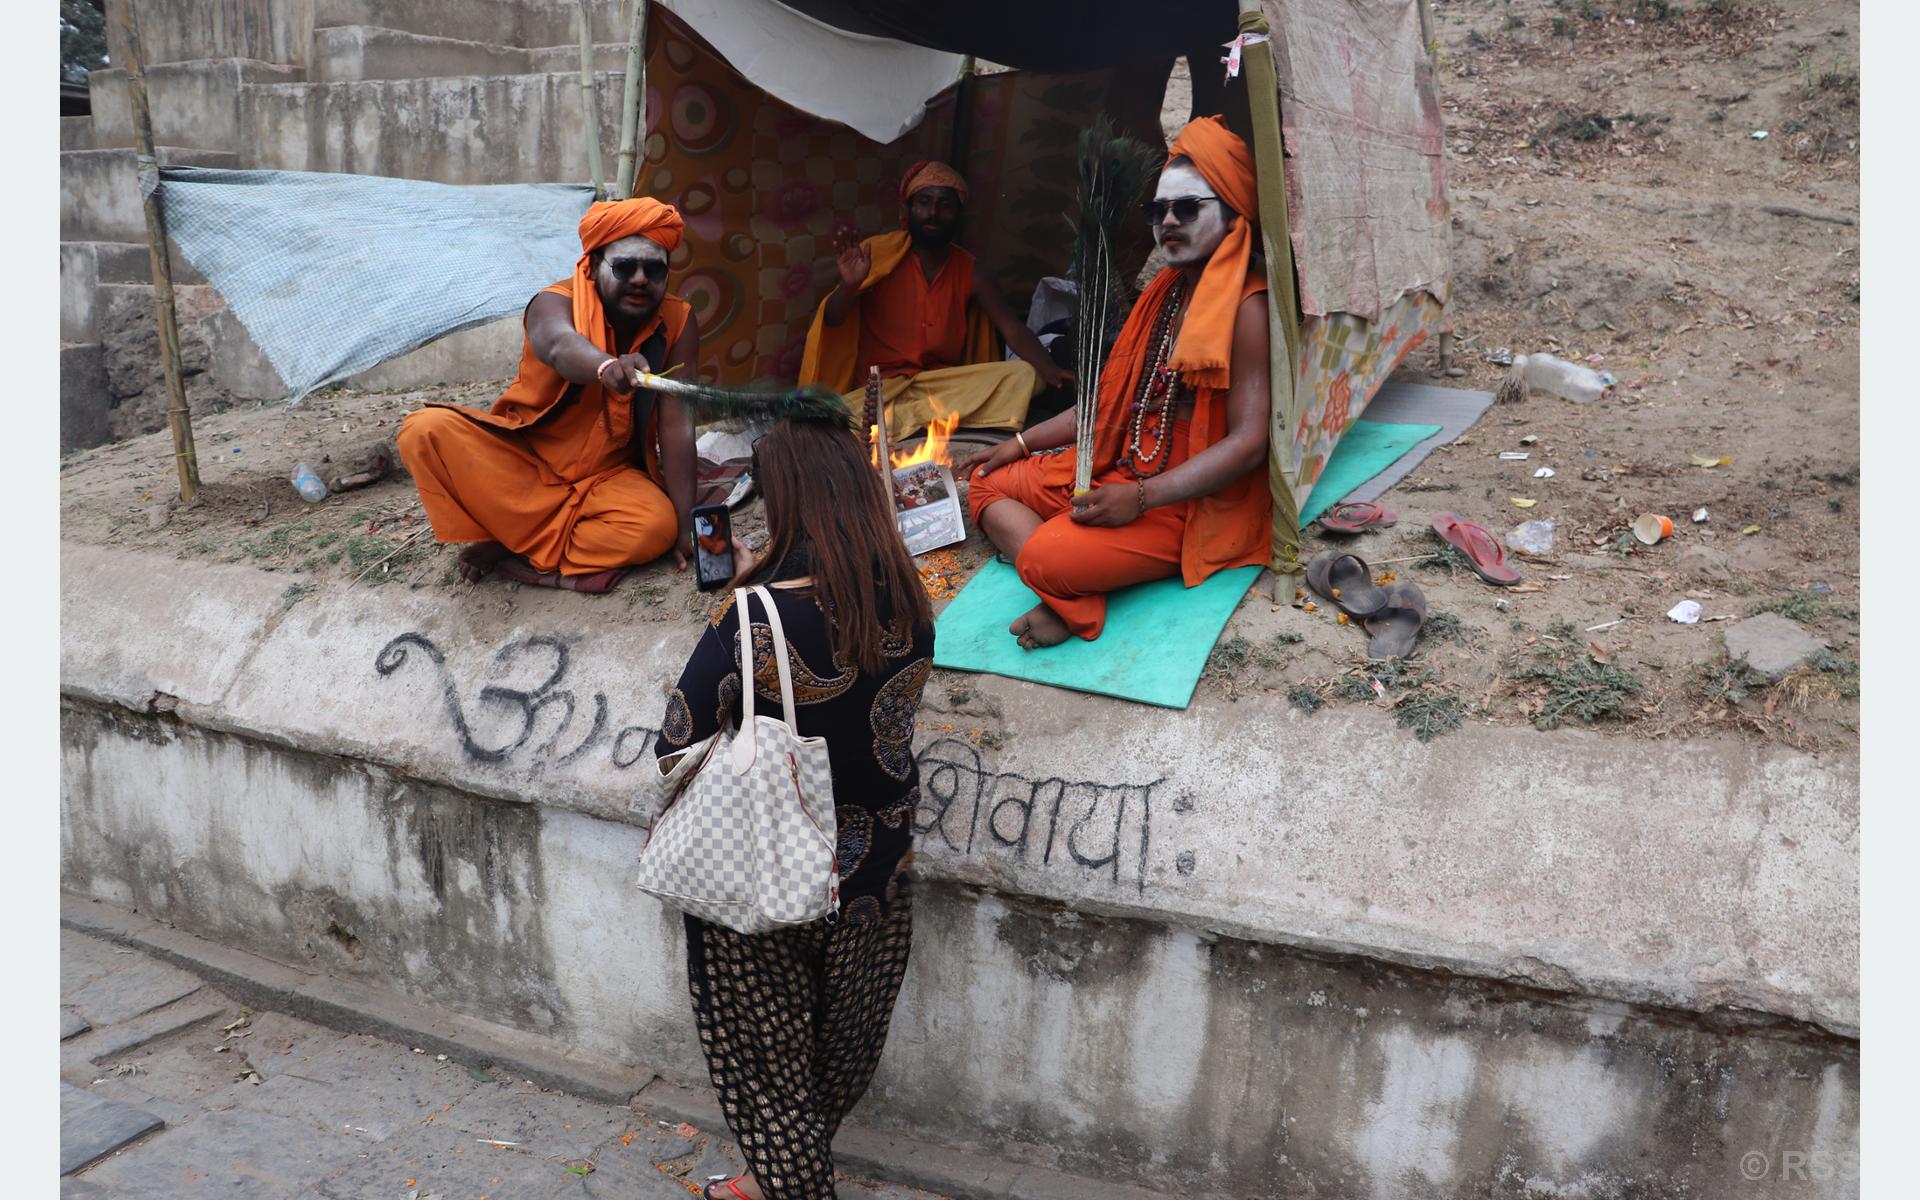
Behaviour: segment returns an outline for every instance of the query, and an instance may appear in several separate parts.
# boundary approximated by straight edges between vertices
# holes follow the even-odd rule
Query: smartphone
[[[706,591],[723,586],[733,578],[736,572],[729,511],[723,503],[694,508],[692,515],[697,588]]]

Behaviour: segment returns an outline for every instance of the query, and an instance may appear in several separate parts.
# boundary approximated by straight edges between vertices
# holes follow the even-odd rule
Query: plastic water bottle
[[[1590,403],[1601,398],[1610,382],[1599,373],[1584,366],[1555,358],[1549,355],[1536,353],[1517,357],[1512,366],[1523,375],[1527,389],[1546,391],[1576,403]]]
[[[326,485],[307,463],[301,461],[292,472],[291,480],[297,492],[306,501],[316,503],[327,498],[330,493]]]

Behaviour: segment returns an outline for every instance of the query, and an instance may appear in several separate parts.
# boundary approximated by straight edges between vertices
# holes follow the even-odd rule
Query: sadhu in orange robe
[[[437,540],[444,543],[498,541],[540,571],[580,576],[652,560],[672,549],[680,527],[659,460],[657,412],[647,393],[620,395],[595,384],[573,384],[537,357],[529,341],[524,343],[517,378],[487,413],[452,405],[431,405],[406,416],[398,436],[400,454],[414,478]],[[580,224],[583,252],[573,275],[542,290],[571,298],[574,328],[612,356],[639,350],[658,368],[691,319],[691,305],[669,292],[656,316],[629,341],[618,347],[591,273],[590,252],[627,236],[643,235],[671,250],[682,240],[682,219],[672,206],[641,198],[593,205]]]
[[[1031,400],[1043,386],[1029,363],[1001,358],[1000,341],[987,315],[973,299],[975,255],[953,244],[939,272],[930,280],[911,251],[911,235],[903,229],[863,239],[871,255],[871,267],[852,311],[839,327],[826,324],[823,299],[810,326],[798,382],[803,385],[816,384],[844,394],[856,412],[862,411],[869,367],[879,367],[890,437],[905,437],[926,428],[933,419],[957,413],[962,427],[1016,429],[1023,423]],[[946,164],[921,161],[905,172],[899,193],[903,211],[912,194],[927,187],[952,187],[966,203],[966,182]]]
[[[970,481],[969,508],[976,525],[987,507],[1003,499],[1019,500],[1044,520],[1017,556],[1015,566],[1023,582],[1059,615],[1074,635],[1091,641],[1103,631],[1107,594],[1119,587],[1177,575],[1191,588],[1222,569],[1266,562],[1272,506],[1263,463],[1214,493],[1150,510],[1120,528],[1080,525],[1069,516],[1077,453],[1071,446],[1060,452],[1032,456]],[[1157,405],[1139,439],[1143,457],[1170,438],[1168,471],[1221,440],[1227,432],[1227,393],[1231,377],[1233,324],[1241,302],[1267,289],[1262,273],[1250,270],[1257,199],[1251,152],[1217,117],[1190,123],[1170,147],[1170,156],[1188,156],[1211,186],[1240,216],[1202,272],[1168,363],[1193,390],[1192,414],[1167,429],[1156,428]],[[1152,325],[1179,277],[1169,268],[1152,279],[1132,308],[1103,369],[1097,401],[1093,485],[1134,484],[1136,476],[1117,462],[1130,431],[1133,401],[1150,360]]]

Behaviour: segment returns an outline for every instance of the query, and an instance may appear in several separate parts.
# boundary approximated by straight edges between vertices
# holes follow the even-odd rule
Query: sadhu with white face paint
[[[585,592],[609,591],[628,568],[671,552],[682,569],[690,556],[695,472],[691,416],[677,398],[635,390],[640,371],[697,370],[698,338],[689,303],[667,291],[669,253],[683,240],[683,220],[675,208],[649,198],[592,204],[579,226],[583,252],[573,274],[538,293],[525,310],[526,339],[516,380],[487,412],[434,404],[406,416],[398,436],[400,454],[414,478],[438,541],[469,544],[461,554],[461,578],[474,583],[494,571],[518,581]]]
[[[1014,620],[1008,631],[1027,649],[1058,644],[1071,635],[1094,640],[1103,629],[1107,593],[1126,585],[1177,575],[1191,588],[1222,569],[1266,561],[1272,505],[1266,482],[1269,341],[1265,276],[1255,257],[1257,196],[1252,152],[1218,117],[1192,121],[1175,140],[1147,214],[1168,265],[1143,290],[1113,346],[1099,384],[1092,490],[1075,498],[1075,413],[1070,409],[959,465],[972,473],[969,505],[973,518],[1042,602]]]

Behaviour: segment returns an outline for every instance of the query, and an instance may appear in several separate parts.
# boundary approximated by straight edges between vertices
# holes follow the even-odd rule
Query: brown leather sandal
[[[1387,605],[1387,594],[1373,581],[1369,565],[1357,555],[1329,550],[1316,555],[1307,565],[1306,578],[1310,587],[1352,617],[1365,618],[1382,610]]]

